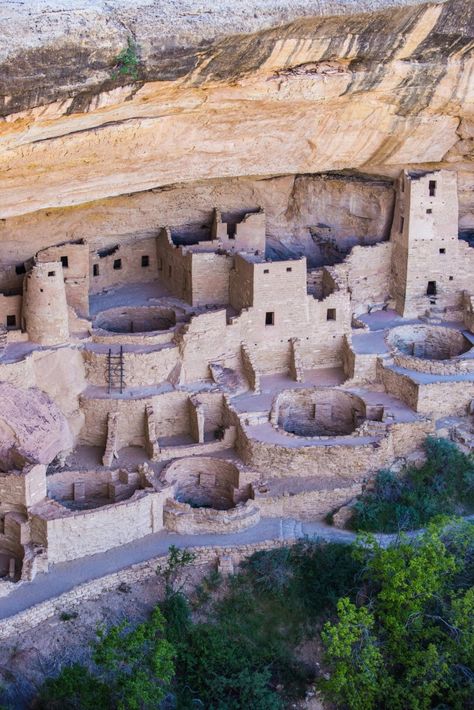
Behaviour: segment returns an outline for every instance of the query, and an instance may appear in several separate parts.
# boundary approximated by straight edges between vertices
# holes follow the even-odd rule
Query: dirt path
[[[106,552],[51,566],[48,573],[38,574],[32,582],[22,584],[9,596],[0,600],[0,619],[6,618],[44,601],[58,596],[85,582],[95,579],[167,552],[170,545],[181,547],[206,546],[226,546],[252,543],[270,539],[290,539],[296,537],[320,537],[326,540],[352,542],[355,538],[355,533],[336,529],[322,523],[303,523],[290,519],[262,519],[256,526],[239,533],[230,534],[180,535],[163,531],[145,537],[141,539]]]
[[[332,527],[322,522],[302,522],[289,518],[264,518],[257,525],[242,532],[229,534],[180,535],[164,531],[147,536],[141,539],[106,552],[51,566],[48,573],[38,574],[32,582],[22,584],[9,596],[0,600],[0,619],[5,619],[34,605],[58,596],[81,584],[166,553],[172,544],[180,548],[205,546],[220,547],[234,546],[276,539],[289,540],[296,538],[317,538],[329,542],[344,542],[349,544],[357,538],[356,533]],[[376,534],[375,537],[382,546],[386,546],[396,538],[396,534]],[[407,534],[411,536],[421,534],[421,529]],[[474,521],[474,515],[469,515],[466,520]]]

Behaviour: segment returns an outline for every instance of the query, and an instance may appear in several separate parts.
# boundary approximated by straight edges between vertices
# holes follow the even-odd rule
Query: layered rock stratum
[[[310,248],[312,226],[329,223],[338,237],[354,234],[369,241],[387,234],[392,202],[390,181],[403,167],[447,167],[457,171],[460,195],[460,229],[474,229],[474,3],[468,0],[423,3],[406,0],[285,0],[218,0],[151,0],[144,2],[85,0],[0,1],[0,247],[3,262],[30,256],[33,248],[83,235],[100,241],[146,234],[163,224],[174,224],[183,234],[208,224],[211,207],[241,209],[259,204],[267,208],[269,237],[275,247]],[[132,38],[139,61],[138,77],[116,76],[116,57]]]

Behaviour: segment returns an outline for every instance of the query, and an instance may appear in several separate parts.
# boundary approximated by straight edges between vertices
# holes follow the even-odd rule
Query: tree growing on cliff
[[[138,48],[136,43],[132,37],[127,37],[127,47],[122,50],[115,58],[114,63],[114,68],[112,74],[112,79],[116,79],[120,77],[127,77],[135,80],[138,79],[140,62],[138,56]]]

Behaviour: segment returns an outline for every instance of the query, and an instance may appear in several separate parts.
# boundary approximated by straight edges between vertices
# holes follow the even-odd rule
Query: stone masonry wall
[[[7,295],[0,293],[0,325],[10,328],[14,327],[21,328],[22,294]]]
[[[47,506],[35,506],[31,512],[32,539],[42,544],[47,544],[49,565],[106,551],[162,529],[163,523],[162,515],[163,503],[162,493],[139,491],[128,500],[99,508],[79,512],[67,510],[53,501],[48,501]],[[57,517],[50,517],[52,509],[57,511]]]
[[[117,248],[111,247],[90,253],[89,271],[90,275],[90,292],[95,294],[114,286],[121,286],[126,283],[140,283],[159,279],[156,241],[156,237],[150,237],[115,245]]]

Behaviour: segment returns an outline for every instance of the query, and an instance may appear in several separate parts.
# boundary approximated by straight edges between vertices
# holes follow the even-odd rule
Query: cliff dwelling
[[[325,264],[314,266],[306,255],[277,255],[266,237],[267,213],[257,205],[233,215],[224,204],[214,208],[208,234],[174,238],[174,225],[155,229],[155,233],[103,247],[98,239],[80,238],[49,245],[3,268],[0,307],[0,376],[3,406],[0,415],[0,573],[6,586],[25,581],[54,564],[106,551],[164,529],[180,534],[235,533],[256,525],[263,518],[286,514],[299,520],[319,520],[357,495],[378,469],[416,451],[427,435],[447,427],[453,436],[469,442],[474,398],[474,249],[458,237],[458,202],[456,173],[443,169],[432,171],[404,170],[394,182],[395,203],[390,234],[370,244],[353,243],[337,261],[331,252]]]
[[[474,102],[473,5],[465,0],[256,0],[252,3],[221,1],[36,0],[31,2],[0,1],[0,205],[0,600],[54,575],[59,566],[99,555],[119,555],[159,538],[190,545],[245,540],[267,525],[320,523],[370,488],[378,471],[415,460],[428,435],[444,436],[470,452],[474,445]]]

